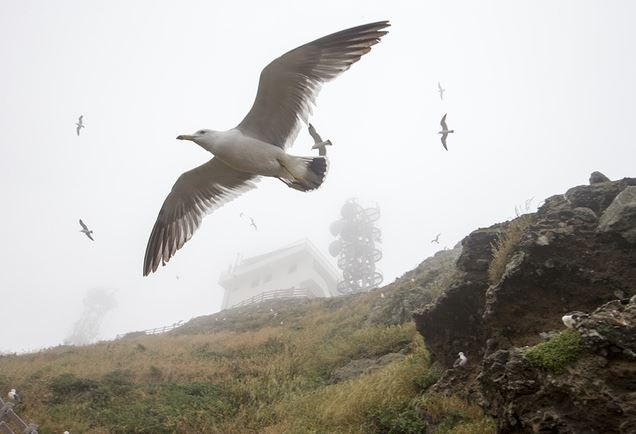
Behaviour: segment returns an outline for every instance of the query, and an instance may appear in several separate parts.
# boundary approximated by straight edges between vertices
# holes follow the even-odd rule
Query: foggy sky
[[[2,195],[0,267],[0,351],[22,351],[61,343],[81,314],[84,293],[95,286],[115,288],[118,306],[103,323],[103,339],[128,331],[155,327],[218,311],[223,296],[217,279],[240,252],[245,258],[307,237],[325,252],[332,238],[327,229],[348,197],[380,206],[383,258],[379,265],[388,283],[443,246],[451,247],[473,229],[513,217],[515,206],[534,196],[535,204],[572,186],[586,183],[590,172],[598,169],[613,179],[636,175],[636,144],[633,128],[636,113],[635,4],[627,1],[419,2],[266,1],[260,2],[161,1],[59,2],[6,0],[0,3],[0,191]],[[335,31],[381,19],[391,19],[390,33],[344,75],[323,87],[312,121],[324,139],[332,139],[330,172],[321,190],[302,194],[273,179],[264,179],[257,188],[205,218],[200,229],[166,266],[148,278],[142,278],[143,255],[148,237],[162,203],[179,174],[207,161],[212,156],[194,144],[174,139],[202,128],[222,130],[236,126],[252,105],[260,71],[268,62],[292,48]],[[447,111],[449,127],[457,131],[448,138],[448,152],[439,144],[439,120]],[[313,155],[311,138],[303,130],[290,154]],[[80,216],[94,231],[94,244],[78,231]],[[260,229],[256,233],[238,213],[252,215]],[[74,124],[81,113],[86,127],[77,138]],[[438,80],[448,90],[442,102],[437,93]],[[440,232],[440,247],[429,241]]]

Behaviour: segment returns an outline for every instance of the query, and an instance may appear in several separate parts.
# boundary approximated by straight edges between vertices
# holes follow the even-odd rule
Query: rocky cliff
[[[432,358],[445,370],[432,390],[471,398],[479,402],[486,411],[497,418],[499,433],[636,433],[636,299],[632,298],[636,292],[636,177],[612,182],[596,171],[590,178],[590,185],[574,187],[563,194],[548,198],[536,213],[521,216],[512,221],[477,230],[464,239],[453,278],[437,301],[416,311],[414,317],[418,329],[424,337]],[[577,310],[572,328],[567,330],[561,316]],[[464,366],[452,368],[460,350],[469,360]]]

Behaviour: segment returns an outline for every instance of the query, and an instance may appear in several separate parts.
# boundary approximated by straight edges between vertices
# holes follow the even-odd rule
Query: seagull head
[[[212,153],[214,153],[214,148],[215,142],[214,140],[216,136],[215,131],[207,129],[197,130],[194,134],[188,135],[181,135],[177,136],[177,140],[188,140],[193,142]]]
[[[182,140],[187,140],[192,141],[199,144],[200,141],[204,141],[205,139],[210,137],[213,132],[213,131],[205,129],[204,129],[196,131],[194,134],[188,135],[180,135],[175,139]]]

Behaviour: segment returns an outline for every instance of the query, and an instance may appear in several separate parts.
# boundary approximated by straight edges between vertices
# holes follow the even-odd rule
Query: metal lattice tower
[[[376,270],[375,265],[382,257],[382,252],[376,247],[376,243],[381,243],[381,232],[374,224],[380,217],[379,207],[364,208],[354,199],[350,199],[343,206],[341,210],[342,218],[332,223],[330,227],[331,234],[338,238],[330,244],[329,251],[332,256],[337,258],[337,265],[343,272],[343,279],[338,285],[337,290],[344,294],[370,291],[378,286],[383,280],[382,274]]]

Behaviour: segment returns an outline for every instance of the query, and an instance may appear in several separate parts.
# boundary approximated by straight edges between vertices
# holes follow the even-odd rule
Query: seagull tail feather
[[[284,165],[290,176],[280,178],[283,182],[291,188],[301,191],[311,191],[320,187],[326,177],[329,165],[327,158],[323,156],[313,157],[297,157],[288,155]]]

